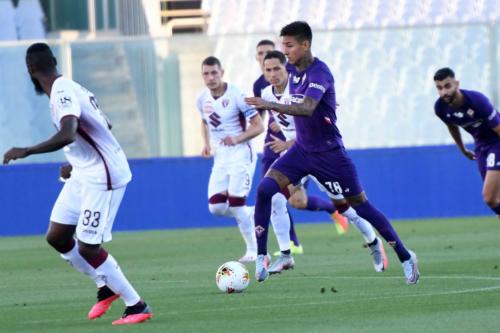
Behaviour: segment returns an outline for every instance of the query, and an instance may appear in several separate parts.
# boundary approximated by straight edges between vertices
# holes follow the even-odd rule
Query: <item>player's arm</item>
[[[295,139],[284,141],[273,135],[271,135],[272,140],[266,143],[265,146],[269,146],[270,149],[274,152],[278,154],[284,151],[289,149],[295,142]]]
[[[41,154],[56,151],[74,142],[76,137],[78,125],[78,118],[75,116],[67,116],[62,118],[60,124],[60,129],[56,134],[46,141],[30,147],[20,148],[14,147],[4,154],[3,164],[8,164],[12,160],[20,159],[35,154]]]
[[[495,126],[497,127],[492,128],[493,132],[494,130],[500,137],[500,125]]]
[[[473,160],[475,159],[475,153],[471,151],[466,148],[463,142],[459,127],[457,125],[451,124],[446,124],[448,128],[448,130],[453,139],[460,150],[468,159]]]
[[[210,157],[211,155],[211,149],[209,131],[208,126],[205,120],[202,120],[202,136],[204,144],[202,151],[202,157]]]
[[[234,144],[237,144],[245,142],[252,139],[260,134],[264,132],[264,126],[262,120],[262,119],[258,113],[256,115],[251,118],[250,119],[248,128],[243,132],[234,138]]]
[[[319,102],[319,100],[316,100],[309,96],[305,96],[302,103],[294,104],[283,104],[272,102],[266,101],[261,98],[255,97],[249,97],[244,99],[246,103],[253,106],[258,109],[271,109],[276,111],[282,113],[294,116],[300,116],[311,117]]]

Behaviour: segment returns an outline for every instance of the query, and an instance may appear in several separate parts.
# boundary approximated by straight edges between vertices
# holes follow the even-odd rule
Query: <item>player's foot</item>
[[[140,301],[135,305],[126,307],[124,314],[121,318],[112,322],[113,326],[114,325],[135,324],[143,322],[149,319],[153,316],[152,312],[150,308],[144,301]]]
[[[92,320],[96,319],[100,317],[106,313],[110,307],[113,301],[114,301],[120,297],[116,294],[110,289],[106,286],[105,286],[98,289],[97,296],[97,302],[90,310],[88,314],[88,318]]]
[[[247,251],[243,256],[238,259],[239,262],[242,263],[246,263],[253,262],[255,261],[257,257],[257,253],[255,252],[253,252]]]
[[[333,221],[336,228],[338,234],[341,235],[345,234],[347,232],[349,224],[348,219],[336,211],[331,215],[332,222]]]
[[[410,255],[411,255],[410,259],[407,260],[402,263],[403,268],[407,284],[415,284],[418,282],[420,274],[419,271],[418,267],[418,263],[416,255],[413,251],[409,250]]]
[[[302,245],[300,243],[298,246],[293,243],[295,242],[291,241],[290,244],[290,248],[291,254],[303,254],[304,252]]]
[[[375,242],[370,245],[370,243],[368,246],[371,251],[372,261],[374,268],[376,272],[382,272],[386,269],[388,265],[388,261],[383,244],[379,237],[375,237]]]
[[[268,255],[258,255],[256,261],[255,260],[256,266],[255,277],[258,282],[262,282],[266,280],[267,279],[269,275],[268,271],[269,261]]]
[[[291,254],[287,255],[285,254],[281,254],[279,258],[272,264],[268,271],[269,274],[276,274],[280,273],[284,270],[286,270],[293,269],[295,264],[294,260]]]

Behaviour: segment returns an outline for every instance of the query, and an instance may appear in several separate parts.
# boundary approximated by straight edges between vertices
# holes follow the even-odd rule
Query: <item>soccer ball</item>
[[[234,261],[230,261],[225,263],[219,267],[216,273],[216,283],[218,287],[222,292],[227,293],[239,293],[244,291],[248,286],[250,282],[249,272],[244,265],[239,262]]]

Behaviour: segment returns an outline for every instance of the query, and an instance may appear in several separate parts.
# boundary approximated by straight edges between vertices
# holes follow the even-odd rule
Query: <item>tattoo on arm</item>
[[[282,104],[270,102],[269,104],[269,108],[274,110],[278,112],[294,116],[306,116],[308,117],[312,115],[318,104],[318,101],[306,96],[304,99],[303,103],[299,104],[292,104],[290,105],[286,104]]]

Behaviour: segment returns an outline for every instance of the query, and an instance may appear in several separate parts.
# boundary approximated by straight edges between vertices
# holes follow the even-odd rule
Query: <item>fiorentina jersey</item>
[[[132,176],[127,159],[121,147],[110,131],[105,117],[99,109],[94,95],[76,82],[59,76],[54,82],[50,94],[50,106],[52,121],[59,131],[61,119],[69,116],[76,117],[78,121],[78,127],[75,141],[62,149],[68,161],[73,167],[71,178],[78,179],[86,186],[107,190],[115,189],[124,186],[130,181]]]
[[[236,136],[244,132],[246,128],[247,120],[255,117],[258,113],[256,109],[246,104],[244,100],[245,96],[237,87],[231,84],[227,84],[226,90],[222,96],[214,98],[206,87],[198,97],[196,102],[197,108],[201,115],[203,120],[207,124],[210,134],[211,145],[214,150],[214,156],[216,159],[224,154],[228,161],[231,159],[231,150],[234,154],[234,149],[244,148],[246,153],[254,154],[249,142],[245,142],[238,144],[233,147],[224,146],[221,142],[227,136]]]
[[[302,103],[306,96],[311,98],[319,102],[311,117],[299,116],[294,116],[297,135],[296,143],[307,151],[318,152],[329,150],[343,145],[340,133],[336,125],[336,101],[334,85],[334,79],[327,65],[315,57],[313,63],[302,72],[296,71],[291,73],[289,80],[291,101],[297,104]]]
[[[294,140],[296,137],[296,131],[294,117],[286,114],[277,112],[273,110],[270,110],[271,114],[275,121],[279,126],[287,141],[290,140]],[[291,99],[289,91],[289,85],[288,83],[284,91],[281,95],[276,95],[272,86],[270,85],[265,88],[262,92],[262,98],[267,101],[283,104],[291,104]]]
[[[459,108],[454,108],[448,105],[445,101],[440,98],[435,102],[435,113],[444,123],[456,125],[461,127],[473,136],[476,147],[490,144],[500,142],[500,136],[492,129],[500,124],[500,116],[486,96],[479,92],[475,91],[459,89],[464,97],[464,104]]]

